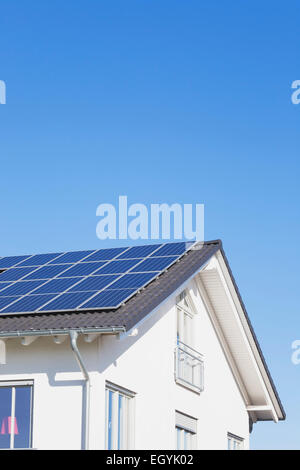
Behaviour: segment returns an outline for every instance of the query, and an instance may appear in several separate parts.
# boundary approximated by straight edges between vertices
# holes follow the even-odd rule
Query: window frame
[[[178,426],[175,426],[176,432],[176,450],[180,451],[183,450],[195,450],[196,448],[196,438],[197,434],[185,429]],[[184,443],[183,446],[178,446],[178,440],[182,445],[182,441]],[[186,444],[188,443],[189,445]]]
[[[14,432],[10,434],[10,447],[2,448],[1,450],[11,449],[9,450],[32,449],[33,447],[32,445],[33,441],[33,419],[34,397],[34,380],[6,380],[4,381],[0,381],[0,388],[7,388],[11,389],[11,413],[13,432],[14,430],[15,422],[16,400],[15,402],[16,396],[16,388],[21,387],[30,387],[30,412],[29,435],[29,440],[28,447],[22,448],[16,447],[14,446],[15,442],[14,440],[15,436]]]
[[[197,450],[197,440],[198,424],[198,420],[191,416],[181,412],[175,409],[175,437],[176,447],[175,445],[176,450]],[[180,444],[178,447],[178,442]]]
[[[195,309],[188,293],[186,290],[183,290],[177,298],[176,304],[177,314],[177,345],[179,341],[180,342],[194,348],[194,338],[192,324],[195,317],[197,313]]]
[[[244,443],[245,439],[229,432],[227,434],[227,450],[244,450]]]
[[[195,329],[194,321],[198,313],[190,296],[189,291],[186,289],[180,293],[176,299],[176,346],[174,352],[174,378],[176,383],[198,394],[204,391],[204,356],[197,349]]]
[[[130,450],[134,449],[135,431],[135,393],[123,387],[117,385],[106,380],[105,389],[105,450]],[[123,412],[121,417],[120,415],[120,405],[122,401]],[[110,435],[109,430],[110,424],[112,429]],[[126,399],[120,401],[121,397]],[[120,428],[120,420],[122,424]],[[121,431],[121,427],[123,428],[123,432]]]

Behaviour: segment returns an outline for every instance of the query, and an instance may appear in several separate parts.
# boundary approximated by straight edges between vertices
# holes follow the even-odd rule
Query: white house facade
[[[69,449],[147,449],[151,450],[218,449],[249,449],[252,426],[256,421],[267,420],[279,421],[285,419],[285,414],[230,270],[220,241],[206,242],[203,247],[188,250],[175,262],[116,309],[108,309],[47,312],[0,313],[0,448]]]

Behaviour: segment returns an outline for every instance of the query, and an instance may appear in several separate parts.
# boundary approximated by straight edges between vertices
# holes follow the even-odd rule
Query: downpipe
[[[85,450],[89,450],[89,433],[90,411],[90,390],[91,386],[90,379],[89,375],[85,366],[81,355],[78,348],[77,343],[78,333],[74,330],[69,331],[70,341],[71,347],[77,362],[84,377],[85,383],[85,392],[86,390],[85,396],[86,400],[85,407]]]

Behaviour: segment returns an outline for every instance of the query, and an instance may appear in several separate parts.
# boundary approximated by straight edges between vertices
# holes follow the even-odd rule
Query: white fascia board
[[[240,374],[231,351],[229,346],[225,338],[221,327],[216,316],[208,295],[205,288],[200,276],[198,276],[196,283],[199,292],[216,334],[218,338],[224,354],[231,370],[239,390],[246,405],[250,403],[250,399],[245,385]]]
[[[216,268],[218,272],[228,299],[232,307],[232,311],[240,327],[240,331],[255,368],[266,399],[266,406],[270,406],[271,410],[272,419],[277,422],[282,416],[283,418],[280,406],[275,395],[272,385],[270,381],[255,340],[253,336],[242,306],[239,299],[224,259],[221,252],[219,251],[214,255],[218,263],[216,263]],[[247,373],[247,371],[243,371],[243,375]]]

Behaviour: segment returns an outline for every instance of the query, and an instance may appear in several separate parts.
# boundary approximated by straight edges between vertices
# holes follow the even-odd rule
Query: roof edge
[[[220,250],[223,258],[231,280],[240,304],[248,326],[261,360],[273,392],[278,404],[282,414],[282,417],[278,417],[279,421],[284,421],[286,418],[286,413],[283,406],[277,390],[268,367],[264,356],[257,337],[252,324],[239,290],[228,261],[227,257],[221,243]]]
[[[107,334],[117,334],[125,332],[125,327],[96,327],[94,328],[90,327],[86,328],[82,327],[78,328],[73,328],[55,329],[27,330],[20,330],[9,332],[0,332],[0,339],[6,339],[19,338],[27,336],[53,336],[66,335],[71,331],[75,331],[80,334],[90,334],[94,333]]]

